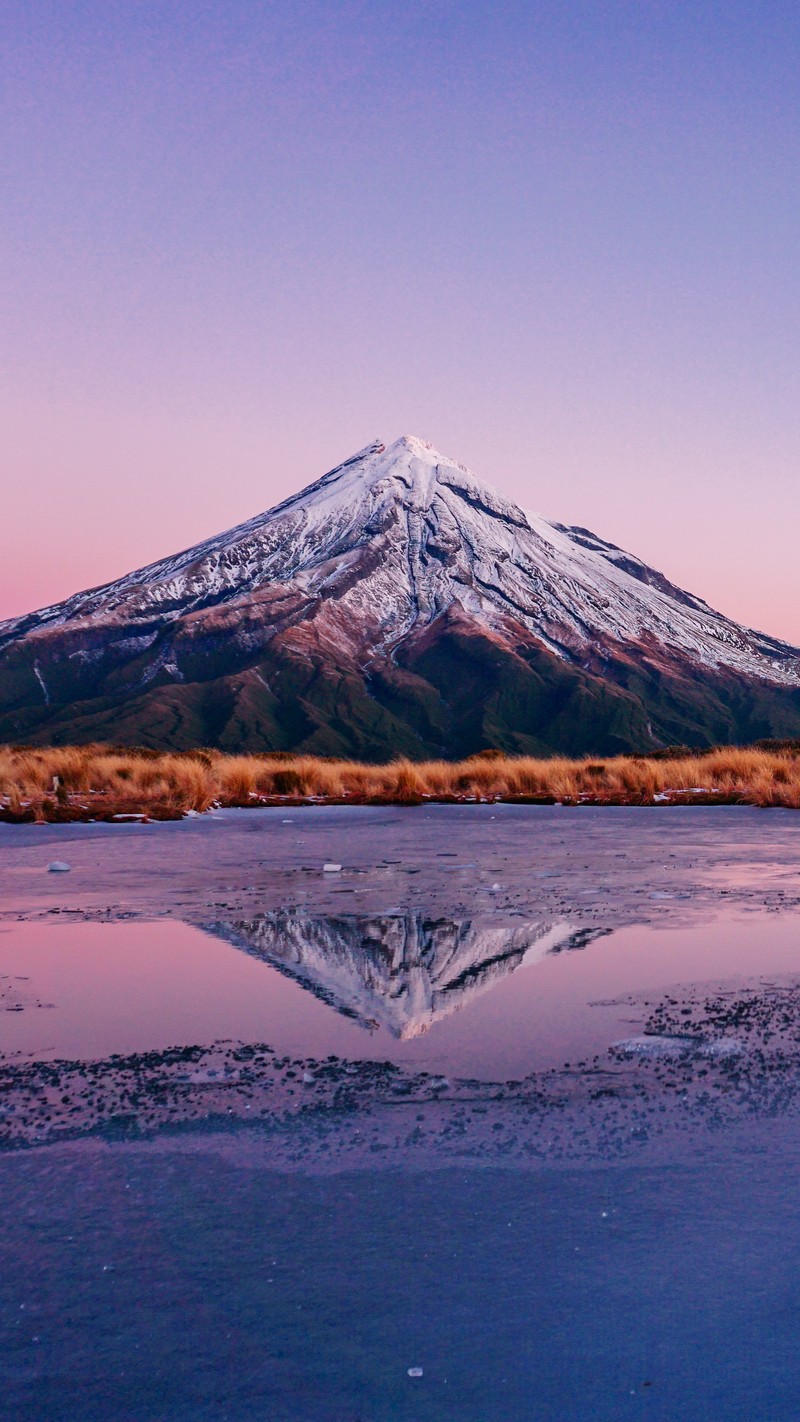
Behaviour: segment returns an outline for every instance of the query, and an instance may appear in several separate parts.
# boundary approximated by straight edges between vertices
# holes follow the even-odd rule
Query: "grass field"
[[[400,759],[382,766],[285,754],[231,755],[212,750],[166,753],[99,745],[55,748],[0,747],[0,818],[9,821],[53,821],[125,817],[170,818],[219,806],[249,806],[310,801],[407,804],[431,801],[534,801],[588,804],[742,803],[760,806],[800,807],[800,745],[790,743],[767,747],[723,747],[704,752],[585,759],[512,757],[490,751],[460,762],[432,761],[416,763]]]

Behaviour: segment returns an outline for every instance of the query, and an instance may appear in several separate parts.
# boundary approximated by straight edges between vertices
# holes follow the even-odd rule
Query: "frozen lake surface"
[[[0,828],[0,1345],[3,1414],[15,1419],[254,1419],[475,1422],[795,1418],[800,1388],[797,1181],[800,1149],[800,817],[745,810],[574,810],[489,806],[393,810],[251,811],[164,825]]]
[[[797,1417],[800,1280],[796,1182],[800,1158],[796,1134],[775,1133],[672,1166],[526,1172],[498,1167],[287,1175],[203,1144],[158,1153],[146,1145],[63,1147],[15,1155],[2,1163],[3,1212],[0,1220],[3,1415],[20,1422],[126,1419],[324,1422],[503,1422],[624,1422],[628,1419],[699,1422],[792,1422]]]

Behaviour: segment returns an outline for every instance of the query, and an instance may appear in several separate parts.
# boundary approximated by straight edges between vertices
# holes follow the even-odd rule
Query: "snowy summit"
[[[107,739],[178,745],[214,742],[233,748],[296,748],[374,757],[398,752],[457,755],[494,744],[510,750],[614,750],[800,733],[800,651],[735,624],[628,553],[581,528],[565,527],[523,510],[493,487],[419,438],[405,435],[388,446],[375,441],[293,497],[235,529],[106,585],[0,626],[0,666],[4,670],[0,733],[5,739]]]

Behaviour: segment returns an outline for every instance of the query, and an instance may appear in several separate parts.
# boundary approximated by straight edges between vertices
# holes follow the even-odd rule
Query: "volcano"
[[[528,512],[421,439],[405,436],[388,446],[375,441],[295,496],[241,526],[115,581],[0,626],[0,740],[33,744],[100,741],[179,749],[211,744],[232,751],[279,750],[380,760],[399,755],[457,758],[491,747],[514,753],[608,754],[675,744],[701,745],[800,735],[800,650],[736,624],[632,555],[581,527],[560,525]]]

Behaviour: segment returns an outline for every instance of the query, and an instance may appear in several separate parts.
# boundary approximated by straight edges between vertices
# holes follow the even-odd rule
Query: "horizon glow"
[[[4,490],[0,569],[0,619],[25,613],[175,552],[269,508],[371,441],[415,433],[546,518],[590,527],[745,624],[800,644],[795,528],[800,510],[800,268],[800,10],[788,4],[652,4],[506,0],[493,6],[454,0],[367,3],[300,0],[293,7],[228,0],[192,3],[3,0],[0,72],[3,223],[0,232],[0,453]]]

